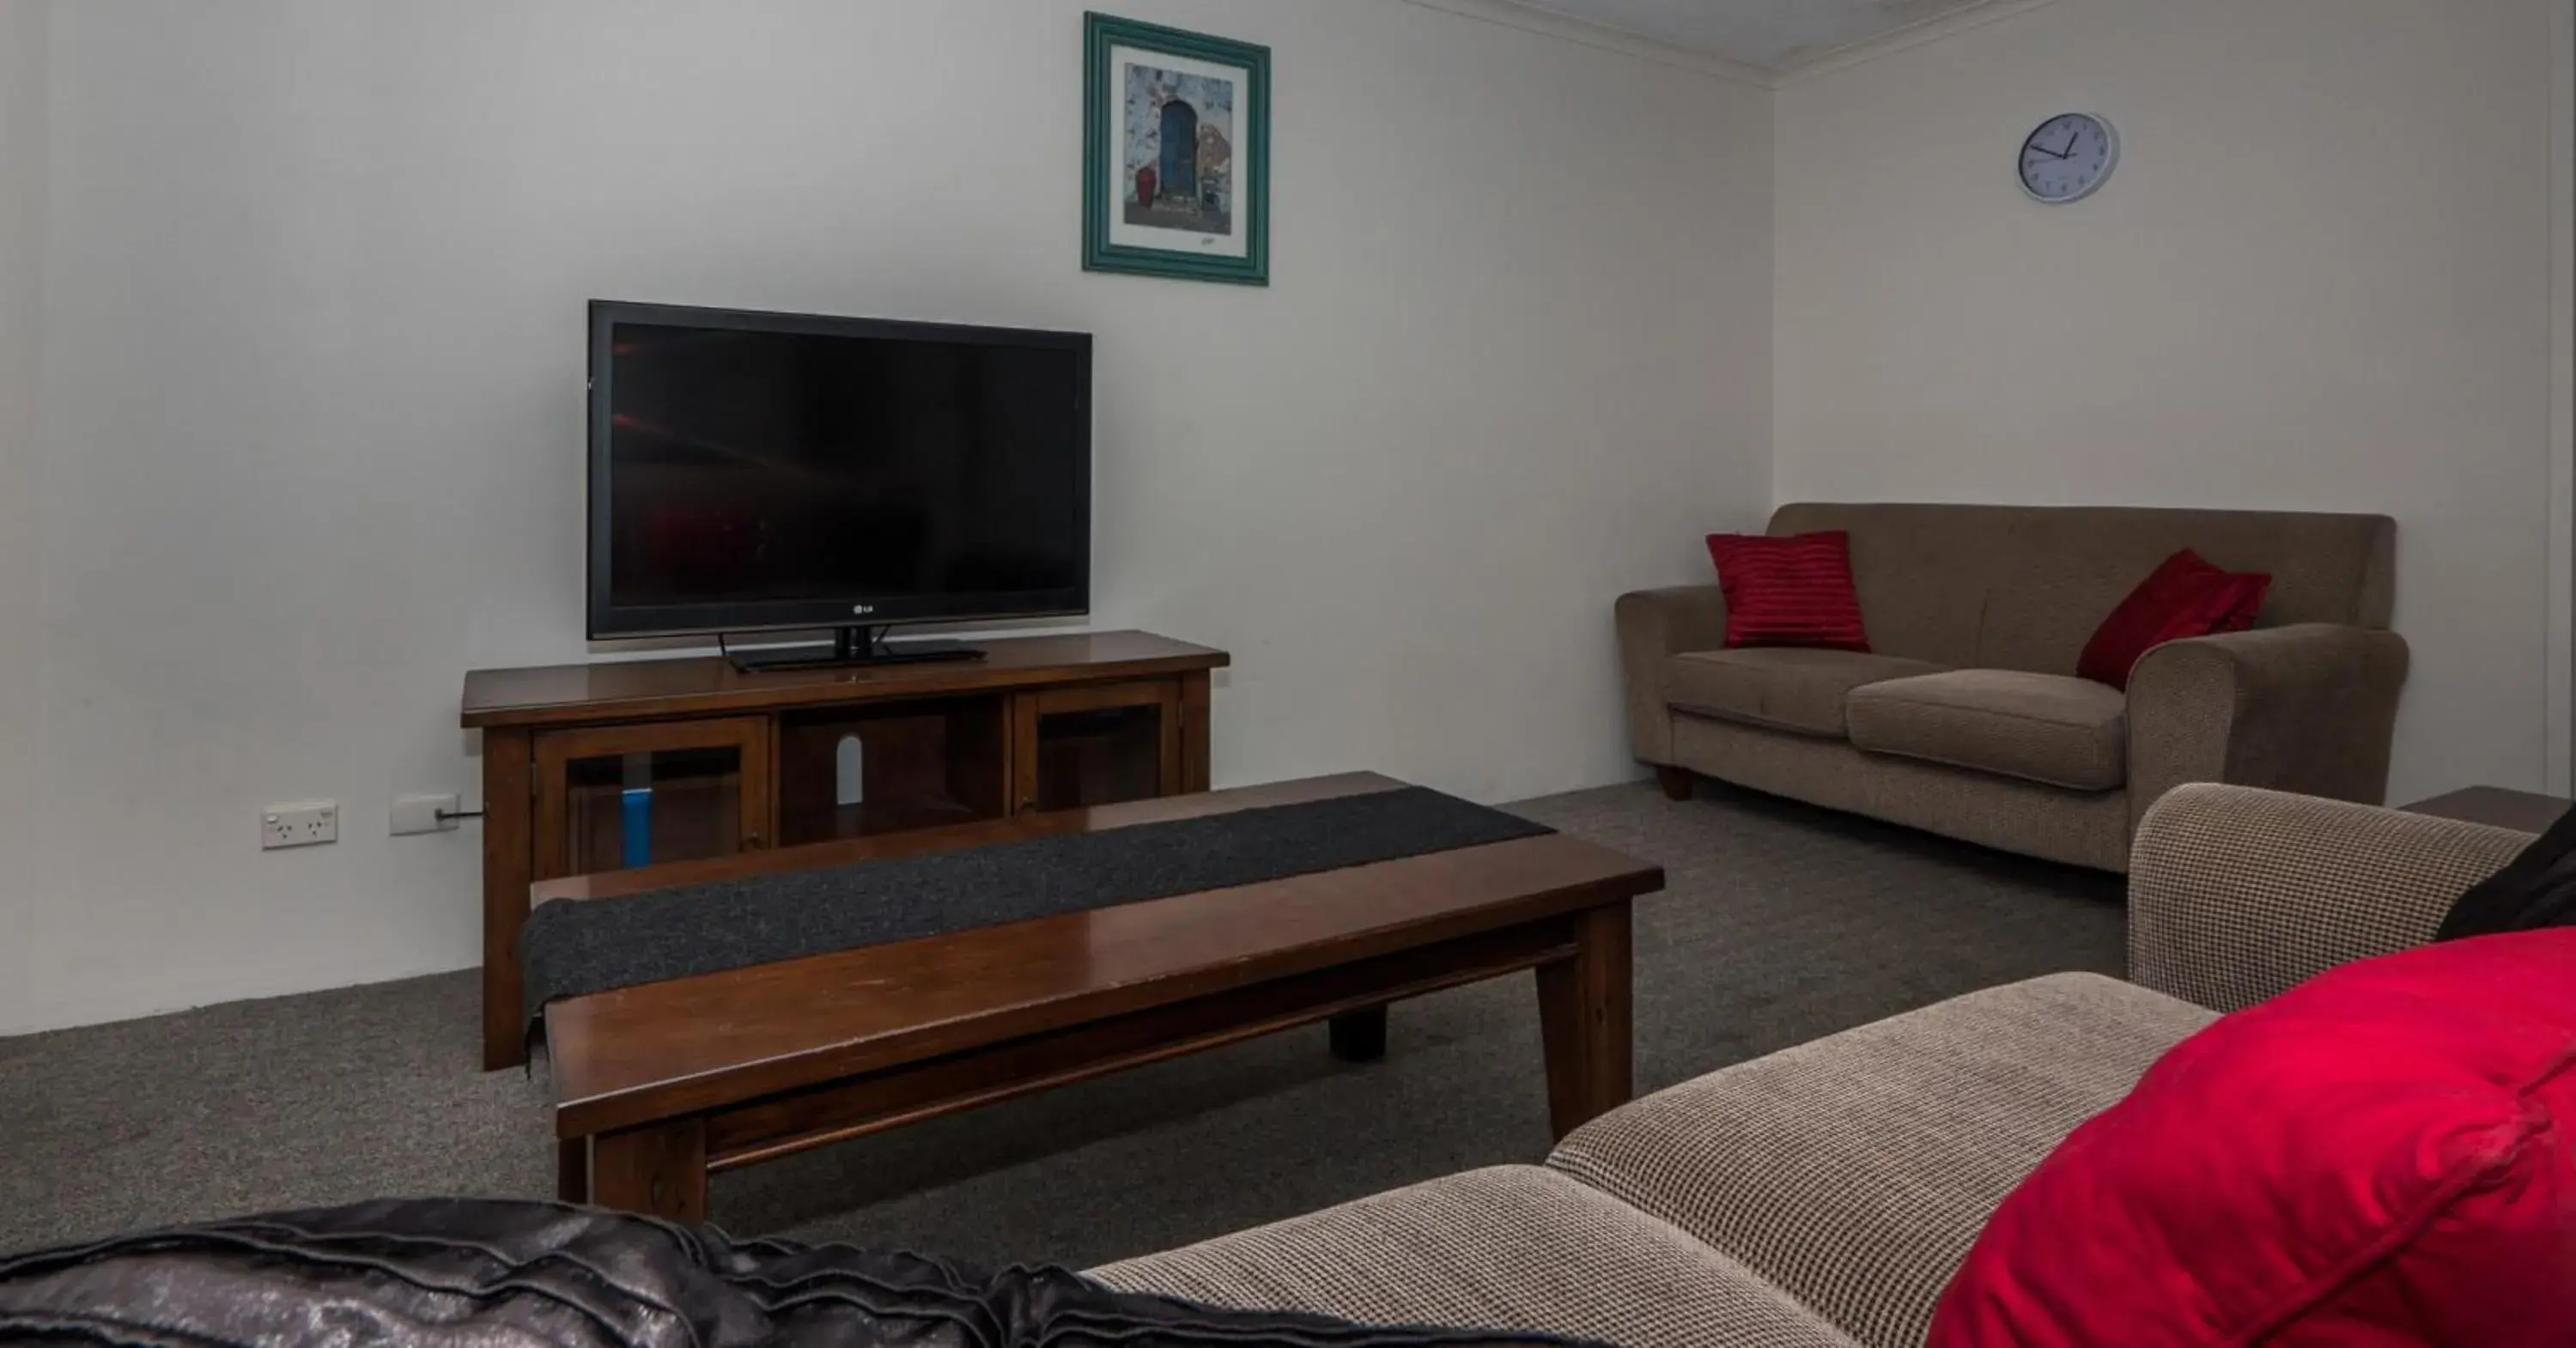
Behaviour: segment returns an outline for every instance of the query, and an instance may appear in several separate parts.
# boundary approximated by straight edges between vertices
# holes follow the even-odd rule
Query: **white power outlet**
[[[261,836],[264,851],[336,843],[338,818],[336,801],[305,801],[272,805],[263,810]]]

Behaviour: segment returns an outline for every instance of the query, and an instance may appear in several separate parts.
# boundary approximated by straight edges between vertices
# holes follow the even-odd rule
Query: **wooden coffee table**
[[[1552,1127],[1559,1137],[1631,1096],[1630,899],[1663,888],[1662,870],[1565,835],[1548,835],[822,955],[559,1000],[546,1010],[564,1199],[694,1221],[706,1217],[707,1174],[1327,1018],[1335,1052],[1364,1059],[1382,1053],[1388,1001],[1535,968]],[[1394,789],[1403,784],[1371,774],[1355,774],[1039,815],[555,881],[534,887],[534,901],[596,901],[683,884]]]
[[[2402,807],[2408,812],[2464,821],[2536,834],[2545,833],[2563,817],[2572,804],[2565,798],[2491,786],[2478,786],[2459,790]]]

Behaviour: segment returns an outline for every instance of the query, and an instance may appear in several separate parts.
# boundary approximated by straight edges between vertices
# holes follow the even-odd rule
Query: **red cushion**
[[[1866,653],[1870,650],[1849,566],[1847,534],[1840,530],[1788,536],[1713,534],[1706,539],[1728,607],[1726,647],[1783,646],[1840,649]]]
[[[2553,929],[2434,945],[2333,970],[2269,1002],[2224,1018],[2168,1052],[2121,1103],[2078,1128],[1997,1210],[1942,1298],[1928,1343],[1934,1348],[2051,1344],[2474,1345],[2491,1348],[2576,1342],[2576,929]]]
[[[2271,579],[2264,573],[2229,573],[2210,564],[2189,548],[2171,555],[2124,597],[2099,626],[2079,656],[2077,675],[2125,690],[2132,668],[2147,651],[2164,642],[2247,629],[2259,614]]]

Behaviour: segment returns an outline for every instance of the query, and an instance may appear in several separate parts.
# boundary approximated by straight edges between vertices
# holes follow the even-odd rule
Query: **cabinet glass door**
[[[1048,691],[1019,698],[1014,735],[1014,805],[1017,812],[1071,809],[1172,794],[1180,790],[1180,738],[1178,685],[1168,680]]]
[[[585,874],[724,855],[766,846],[770,831],[766,720],[749,719],[662,726],[613,727],[549,733],[536,740],[538,879]]]

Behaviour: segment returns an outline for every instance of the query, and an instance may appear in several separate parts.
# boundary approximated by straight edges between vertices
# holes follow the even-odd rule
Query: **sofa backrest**
[[[1797,503],[1779,507],[1768,526],[1773,535],[1840,529],[1849,532],[1856,590],[1872,647],[1882,653],[1957,665],[2071,675],[2085,641],[2120,599],[2171,553],[2187,546],[2223,569],[2267,572],[2274,577],[2259,626],[2320,622],[2386,629],[2393,602],[2394,521],[2386,516],[2283,512],[2087,507]]]

